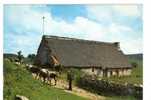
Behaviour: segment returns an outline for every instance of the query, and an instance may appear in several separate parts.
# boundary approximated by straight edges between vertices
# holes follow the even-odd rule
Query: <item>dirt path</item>
[[[68,84],[68,83],[62,80],[58,80],[57,83],[57,85],[55,87],[59,88],[64,89],[65,92],[67,92],[80,96],[87,98],[91,100],[105,100],[105,97],[101,96],[100,96],[96,94],[91,93],[83,89],[76,87],[78,86],[73,86],[73,87],[72,91],[67,90]]]
[[[68,83],[65,81],[60,79],[58,80],[57,81],[57,85],[55,86],[54,87],[62,89],[66,92],[70,93],[83,97],[88,98],[88,100],[105,100],[105,97],[103,96],[98,95],[85,90],[73,85],[72,87],[72,91],[67,90],[68,86]],[[54,84],[54,80],[52,80],[52,84]],[[33,77],[35,78],[34,74]]]

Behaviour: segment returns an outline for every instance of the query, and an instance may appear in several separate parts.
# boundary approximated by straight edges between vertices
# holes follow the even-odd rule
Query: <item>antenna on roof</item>
[[[43,30],[42,28],[43,32],[43,36],[45,32],[45,25],[44,27],[45,23],[44,24],[45,17],[44,16],[42,17],[43,23]]]

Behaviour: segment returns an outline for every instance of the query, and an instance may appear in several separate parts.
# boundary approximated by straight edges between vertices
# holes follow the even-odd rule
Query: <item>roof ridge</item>
[[[61,40],[59,39],[66,40],[79,41],[85,42],[89,42],[98,43],[111,44],[118,43],[116,42],[105,42],[92,40],[80,39],[76,38],[72,38],[59,36],[47,35],[43,35],[43,38],[48,38],[57,39]]]

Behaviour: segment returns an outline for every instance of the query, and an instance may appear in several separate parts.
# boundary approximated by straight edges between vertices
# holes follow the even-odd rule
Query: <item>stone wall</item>
[[[88,74],[93,75],[93,74],[96,75],[100,77],[104,77],[105,75],[105,77],[116,76],[127,76],[131,74],[131,69],[108,69],[104,70],[100,68],[94,68],[94,70],[91,69],[93,68],[86,68],[81,70]]]
[[[137,100],[142,100],[143,91],[143,87],[141,85],[129,84],[121,84],[113,82],[112,82],[105,80],[98,80],[98,79],[93,77],[89,75],[84,75],[86,76],[83,76],[80,78],[79,79],[77,82],[77,84],[79,87],[90,91],[93,92],[97,93],[101,95],[110,95],[125,96],[133,96],[137,98]]]

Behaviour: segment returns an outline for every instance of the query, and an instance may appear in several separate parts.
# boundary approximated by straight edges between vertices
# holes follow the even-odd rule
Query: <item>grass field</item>
[[[109,97],[106,97],[106,100],[137,100],[135,97],[131,96],[113,96]]]
[[[52,87],[51,87],[48,85],[44,84],[41,82],[37,80],[34,80],[30,73],[21,66],[16,66],[16,65],[12,63],[7,60],[4,60],[4,100],[13,100],[16,94],[23,95],[27,97],[31,100],[88,100],[86,99],[63,91],[63,90]]]

